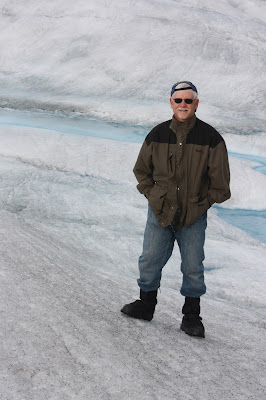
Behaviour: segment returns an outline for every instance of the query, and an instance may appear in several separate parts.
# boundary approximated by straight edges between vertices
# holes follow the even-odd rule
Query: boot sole
[[[191,336],[199,338],[205,338],[205,332],[201,332],[185,330],[182,326],[181,324],[180,329],[188,335]]]
[[[132,314],[131,314],[128,312],[123,311],[123,309],[120,310],[122,314],[128,317],[130,317],[136,319],[148,321],[150,321],[154,318],[152,317],[145,317],[135,316]]]

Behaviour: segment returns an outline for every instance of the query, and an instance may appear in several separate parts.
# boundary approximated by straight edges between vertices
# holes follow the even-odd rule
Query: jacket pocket
[[[209,205],[207,206],[210,207],[209,200],[208,202],[208,197],[203,197],[200,195],[189,199],[189,202],[195,204],[196,204],[200,207],[201,206]]]
[[[186,218],[184,224],[187,226],[193,223],[198,218],[203,214],[210,208],[210,204],[207,197],[202,198],[200,195],[189,199],[187,210]]]
[[[170,153],[169,157],[168,155],[168,159],[170,170],[170,172],[173,173],[174,172],[173,169],[173,153]]]
[[[167,191],[166,189],[161,187],[156,184],[155,184],[151,190],[149,194],[148,199],[152,207],[153,211],[155,214],[159,214],[162,213]]]

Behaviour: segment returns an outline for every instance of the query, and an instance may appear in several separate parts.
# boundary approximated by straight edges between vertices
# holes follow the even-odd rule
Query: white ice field
[[[263,93],[264,81],[263,46],[265,39],[265,2],[252,0],[211,2],[191,0],[185,4],[175,1],[69,1],[0,0],[0,85],[0,228],[1,232],[0,251],[0,398],[4,400],[229,400],[259,400],[264,398],[266,389],[265,366],[266,247],[261,236],[250,236],[248,227],[239,228],[219,217],[219,208],[209,210],[205,256],[207,293],[202,299],[202,317],[207,332],[204,340],[189,337],[179,330],[183,300],[179,292],[181,282],[180,259],[177,248],[164,270],[155,318],[149,323],[121,316],[120,308],[127,302],[137,298],[137,263],[141,250],[147,210],[146,200],[137,191],[132,169],[146,131],[154,124],[170,118],[169,91],[173,83],[180,79],[190,79],[197,85],[200,97],[199,117],[217,128],[226,141],[230,155],[232,198],[221,206],[227,212],[251,212],[248,223],[254,229],[265,218],[265,157],[266,149]]]

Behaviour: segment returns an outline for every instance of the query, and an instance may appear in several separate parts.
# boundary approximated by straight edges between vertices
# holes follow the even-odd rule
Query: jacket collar
[[[194,126],[196,122],[196,115],[192,115],[194,116],[187,121],[183,122],[177,121],[173,115],[172,120],[170,124],[170,128],[175,134],[182,135],[186,135]]]

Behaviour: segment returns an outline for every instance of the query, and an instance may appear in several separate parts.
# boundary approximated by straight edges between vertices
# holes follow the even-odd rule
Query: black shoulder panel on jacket
[[[219,143],[223,141],[222,137],[213,127],[206,123],[198,119],[197,118],[194,128],[188,133],[186,143],[189,144],[195,144],[205,146],[209,146],[212,148],[216,147]]]
[[[154,127],[147,136],[145,140],[148,147],[152,142],[175,144],[176,142],[176,136],[174,132],[170,129],[171,120],[168,120]]]

